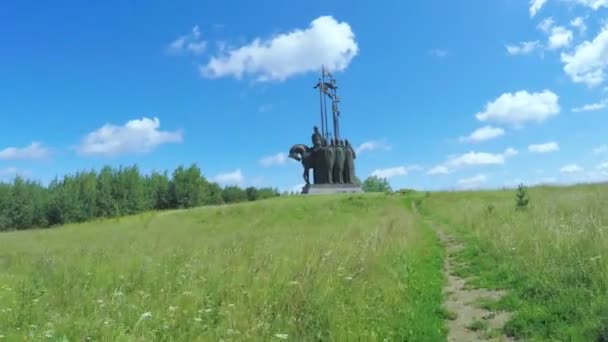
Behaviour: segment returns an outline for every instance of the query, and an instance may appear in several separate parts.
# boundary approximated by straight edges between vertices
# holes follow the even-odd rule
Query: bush
[[[526,187],[525,188],[523,184],[520,184],[517,189],[516,194],[516,210],[522,210],[526,209],[529,202],[529,200]]]

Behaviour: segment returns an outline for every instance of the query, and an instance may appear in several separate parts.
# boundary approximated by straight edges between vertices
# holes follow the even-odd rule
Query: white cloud
[[[502,136],[506,132],[502,128],[494,127],[487,125],[476,130],[472,132],[469,136],[465,137],[460,137],[458,141],[465,142],[478,142],[493,139]]]
[[[533,121],[540,123],[552,116],[557,115],[560,111],[560,107],[558,103],[558,96],[550,90],[544,90],[540,92],[529,93],[523,89],[514,93],[504,93],[494,100],[486,104],[484,111],[480,112],[475,115],[478,120],[483,121],[491,121],[500,123],[511,124],[515,126],[521,126],[524,122]]]
[[[608,0],[569,0],[571,1],[575,1],[579,4],[592,8],[593,10],[597,10],[601,8],[602,7],[608,7]]]
[[[564,65],[563,69],[573,82],[578,83],[583,83],[591,88],[596,87],[603,83],[605,79],[605,70],[608,64],[608,23],[601,30],[595,38],[591,41],[585,41],[575,47],[574,53],[561,53],[561,60]]]
[[[580,17],[576,17],[570,21],[570,25],[576,28],[578,28],[579,32],[581,35],[585,33],[587,29],[586,22],[585,24],[584,18]]]
[[[415,166],[400,166],[382,169],[377,169],[371,172],[371,176],[375,176],[381,178],[387,178],[387,179],[399,176],[403,176],[407,175],[410,171],[419,169],[419,166],[413,165]]]
[[[569,164],[560,168],[560,172],[564,174],[572,174],[579,173],[583,171],[583,168],[576,164]]]
[[[537,48],[541,46],[539,41],[525,41],[527,42],[522,42],[517,45],[506,45],[505,47],[510,55],[523,55],[528,54],[532,52]]]
[[[597,155],[600,154],[608,153],[608,145],[601,145],[594,148],[593,148],[592,152]]]
[[[357,154],[359,154],[363,152],[370,151],[379,150],[377,149],[389,150],[391,149],[391,145],[384,140],[372,140],[361,143],[355,150]]]
[[[149,152],[161,144],[170,143],[177,143],[182,141],[182,133],[179,131],[172,132],[159,130],[160,124],[159,119],[155,117],[152,119],[145,117],[141,119],[136,119],[128,121],[123,126],[118,126],[111,124],[106,124],[100,128],[86,135],[83,139],[78,149],[81,154],[88,155],[99,155],[114,156],[129,153],[144,153]]]
[[[574,112],[582,112],[595,111],[603,109],[608,105],[608,101],[606,100],[602,100],[602,101],[595,103],[583,105],[582,107],[576,107],[571,110]]]
[[[459,188],[464,190],[468,190],[477,189],[487,182],[488,178],[485,174],[479,174],[475,176],[470,178],[460,179],[457,182]]]
[[[548,143],[538,144],[532,144],[528,146],[528,150],[533,153],[548,153],[552,152],[559,151],[559,146],[557,142],[546,142]]]
[[[604,174],[608,174],[608,162],[603,162],[597,166],[597,169],[601,171]]]
[[[562,26],[559,26],[551,28],[551,33],[548,39],[548,49],[556,49],[566,47],[570,45],[573,39],[573,35],[572,31]]]
[[[439,166],[434,167],[427,172],[427,174],[432,175],[448,174],[450,171],[447,167],[443,165],[439,165]]]
[[[439,57],[444,57],[448,55],[448,51],[444,49],[433,49],[429,52],[433,55]]]
[[[541,9],[545,4],[546,4],[547,0],[530,0],[530,6],[529,10],[530,14],[530,17],[534,17]]]
[[[240,185],[245,182],[245,178],[243,175],[241,169],[234,170],[236,171],[225,173],[219,174],[212,178],[213,181],[223,185]]]
[[[554,19],[551,17],[547,17],[549,18],[546,18],[538,24],[537,28],[546,33],[549,33],[554,24]]]
[[[229,51],[221,56],[211,58],[207,65],[201,66],[200,70],[203,77],[216,78],[226,76],[233,76],[238,79],[242,78],[244,74],[256,75],[258,81],[270,81],[275,80],[282,81],[292,76],[308,72],[319,72],[322,64],[330,71],[341,71],[347,68],[351,61],[359,53],[359,48],[355,40],[355,36],[349,24],[345,22],[339,22],[330,16],[321,16],[312,21],[307,29],[296,29],[290,32],[280,34],[270,39],[264,40],[257,38],[247,45]]]
[[[512,148],[508,148],[502,153],[498,153],[476,152],[472,151],[459,155],[449,156],[446,162],[433,168],[426,173],[430,175],[447,174],[459,168],[481,165],[504,165],[506,158],[517,155],[519,152]]]
[[[48,148],[44,147],[41,143],[37,142],[33,142],[28,146],[20,148],[18,147],[8,147],[4,149],[0,150],[0,160],[18,160],[16,159],[31,160],[44,159],[48,157],[50,152]]]
[[[196,55],[200,55],[205,51],[207,46],[207,42],[200,39],[200,30],[198,26],[194,26],[191,32],[187,35],[181,36],[169,44],[168,51],[172,53],[184,53],[189,52]]]
[[[271,156],[267,156],[260,159],[260,164],[263,166],[267,167],[275,165],[284,165],[288,161],[288,157],[287,154],[283,153],[278,153],[276,154]]]
[[[27,170],[21,170],[17,168],[13,167],[7,167],[9,168],[0,169],[0,180],[9,180],[14,177],[17,176],[25,177],[31,175],[31,171]]]

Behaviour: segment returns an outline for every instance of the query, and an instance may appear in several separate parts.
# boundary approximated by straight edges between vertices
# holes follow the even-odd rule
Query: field
[[[8,340],[22,340],[25,335],[35,339],[53,336],[74,341],[89,337],[97,341],[206,340],[356,340],[419,340],[425,337],[440,341],[444,334],[441,316],[441,249],[432,231],[427,226],[418,226],[403,197],[379,195],[359,197],[280,198],[226,207],[211,207],[179,212],[160,212],[108,221],[66,226],[62,228],[1,234],[0,241],[0,333]]]
[[[49,229],[0,234],[0,335],[9,340],[56,338],[74,341],[89,337],[94,341],[209,340],[258,341],[287,340],[444,341],[455,332],[447,328],[464,312],[449,312],[443,304],[451,294],[444,291],[450,279],[444,271],[444,261],[453,260],[454,276],[467,280],[460,294],[474,293],[475,289],[503,290],[501,298],[480,300],[471,304],[493,313],[509,312],[504,328],[492,329],[482,320],[467,322],[467,328],[481,339],[500,336],[535,341],[608,341],[608,185],[587,185],[573,187],[529,189],[530,203],[526,210],[515,211],[515,190],[472,192],[319,196],[291,196],[235,205],[160,212]],[[463,248],[449,248],[451,242]]]

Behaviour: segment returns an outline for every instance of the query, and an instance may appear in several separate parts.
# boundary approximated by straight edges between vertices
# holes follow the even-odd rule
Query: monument
[[[311,137],[311,148],[305,144],[297,144],[292,146],[289,152],[289,157],[301,162],[304,170],[303,177],[305,184],[302,190],[302,194],[322,194],[362,192],[361,186],[356,184],[355,165],[356,153],[348,139],[342,139],[340,132],[340,112],[338,106],[340,99],[337,93],[337,83],[333,75],[322,67],[321,77],[314,89],[319,89],[320,99],[320,128],[314,125]],[[328,127],[327,112],[327,98],[331,99],[331,109],[333,122],[332,130]],[[311,184],[310,177],[310,169],[314,170]]]

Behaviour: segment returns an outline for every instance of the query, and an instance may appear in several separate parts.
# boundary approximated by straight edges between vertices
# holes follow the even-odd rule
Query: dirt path
[[[486,299],[496,300],[505,295],[503,291],[484,289],[475,289],[467,287],[467,280],[455,274],[455,270],[460,264],[455,260],[454,255],[463,248],[463,245],[457,242],[436,224],[429,222],[434,228],[446,251],[443,270],[447,280],[443,293],[445,297],[444,306],[449,313],[448,326],[448,342],[502,341],[516,341],[504,335],[500,330],[511,316],[509,312],[493,312],[480,307],[479,300]],[[412,210],[418,214],[417,206],[412,202]]]
[[[442,230],[437,229],[437,234],[444,245],[447,253],[444,263],[444,271],[447,278],[447,283],[444,289],[445,300],[444,305],[450,314],[448,340],[461,342],[470,341],[514,341],[513,339],[503,335],[500,330],[510,316],[508,312],[492,312],[479,307],[478,300],[483,299],[498,299],[505,293],[501,291],[484,289],[472,289],[466,287],[466,280],[454,274],[455,269],[458,265],[453,255],[464,247],[455,241]]]

